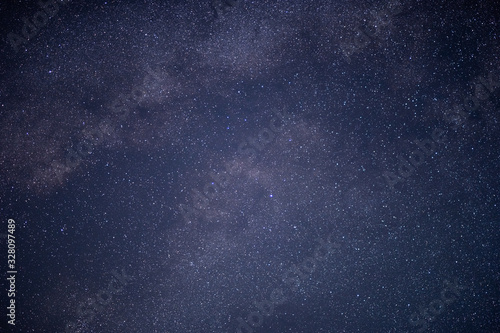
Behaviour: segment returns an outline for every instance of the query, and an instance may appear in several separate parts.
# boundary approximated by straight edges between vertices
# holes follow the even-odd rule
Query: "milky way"
[[[16,220],[17,269],[16,328],[23,332],[357,332],[492,332],[498,329],[498,253],[500,69],[498,35],[499,13],[486,3],[398,1],[211,1],[87,2],[42,0],[0,6],[2,25],[0,100],[1,213],[7,235],[7,219]],[[10,326],[4,317],[1,328]]]

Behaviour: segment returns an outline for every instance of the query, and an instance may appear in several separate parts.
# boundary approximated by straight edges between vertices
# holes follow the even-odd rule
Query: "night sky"
[[[0,3],[0,222],[2,290],[0,332],[241,333],[432,332],[500,332],[500,6],[494,1],[213,0],[131,1],[21,0]],[[15,298],[9,296],[8,250],[9,235],[15,236]],[[15,302],[15,325],[9,324],[8,308],[12,298]]]

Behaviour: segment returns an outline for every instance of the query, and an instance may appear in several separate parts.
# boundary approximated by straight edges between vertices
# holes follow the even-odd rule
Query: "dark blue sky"
[[[16,1],[0,5],[0,165],[0,192],[1,239],[7,243],[8,219],[15,220],[16,270],[16,296],[8,296],[7,265],[3,264],[2,318],[0,329],[10,332],[319,332],[499,332],[499,153],[500,107],[499,14],[493,4],[450,1],[227,1],[44,1]],[[9,300],[16,299],[16,327],[6,321]],[[3,251],[7,263],[7,244]]]

